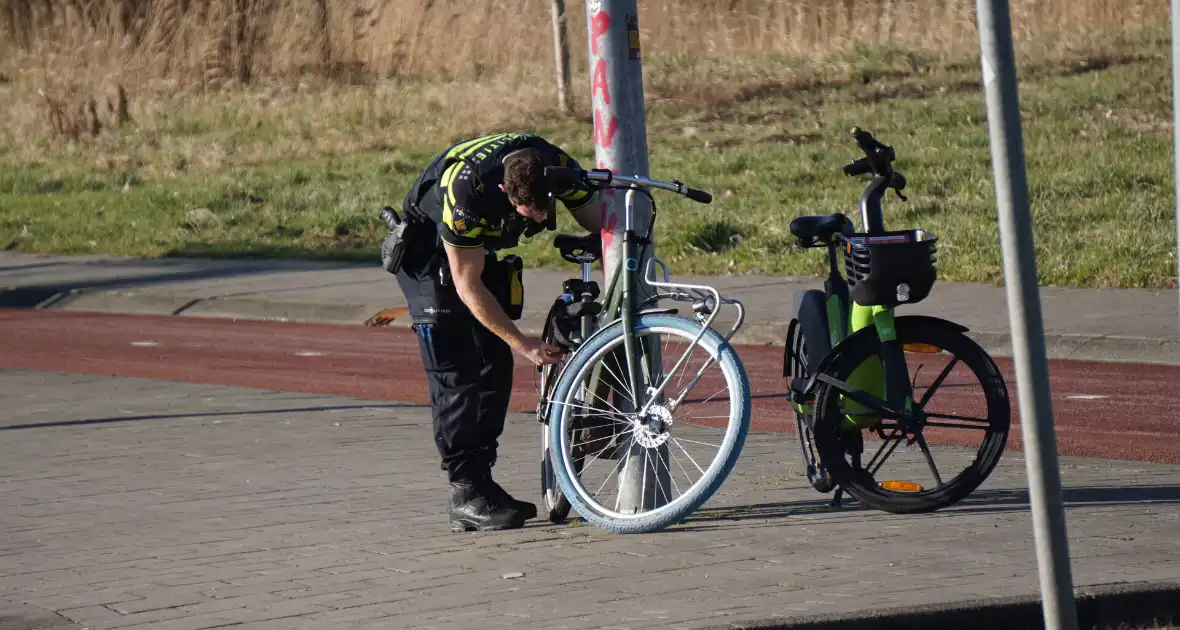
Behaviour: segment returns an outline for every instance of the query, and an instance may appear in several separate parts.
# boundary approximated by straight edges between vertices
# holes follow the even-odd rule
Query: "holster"
[[[397,274],[401,268],[407,249],[414,244],[415,237],[420,233],[420,221],[411,216],[402,219],[393,208],[386,206],[381,210],[380,215],[389,228],[389,232],[383,241],[380,248],[382,267],[391,274]]]

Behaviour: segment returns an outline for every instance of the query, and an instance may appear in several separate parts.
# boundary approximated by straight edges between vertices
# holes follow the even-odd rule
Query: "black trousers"
[[[502,433],[509,404],[513,380],[514,357],[509,346],[481,324],[466,308],[455,310],[448,316],[438,318],[435,322],[414,324],[429,386],[435,444],[441,458],[441,466],[448,474],[451,481],[470,480],[489,473],[497,458],[498,439]]]

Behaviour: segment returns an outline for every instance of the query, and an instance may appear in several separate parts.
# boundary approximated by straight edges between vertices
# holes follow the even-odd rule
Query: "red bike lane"
[[[0,368],[100,374],[251,387],[423,404],[429,401],[415,337],[407,329],[200,318],[0,309]],[[1180,366],[1052,360],[1050,366],[1056,433],[1061,454],[1180,464],[1180,405],[1170,398],[1180,377]],[[783,396],[782,347],[746,346],[737,347],[749,377],[753,406],[752,429],[768,431],[794,431],[794,419]],[[512,409],[526,412],[535,409],[537,372],[518,357]],[[1018,400],[1011,360],[996,358],[1012,397],[1013,425],[1008,448],[1020,448]]]

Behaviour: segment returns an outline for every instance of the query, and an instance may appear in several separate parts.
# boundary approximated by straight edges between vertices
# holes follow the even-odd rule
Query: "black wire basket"
[[[850,235],[838,235],[846,266],[846,276],[852,300],[863,306],[882,306],[893,307],[903,304],[916,304],[928,296],[937,277],[935,265],[937,236],[919,229],[872,234],[858,233]]]

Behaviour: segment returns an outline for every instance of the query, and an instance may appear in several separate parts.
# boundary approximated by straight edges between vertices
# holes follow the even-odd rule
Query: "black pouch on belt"
[[[522,317],[524,301],[523,270],[523,260],[517,255],[511,254],[505,256],[498,264],[500,268],[501,304],[507,314],[511,320],[518,320]]]

